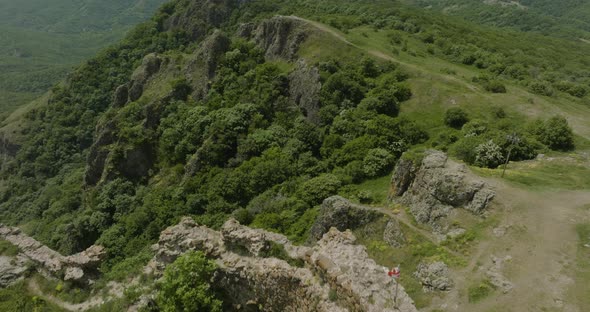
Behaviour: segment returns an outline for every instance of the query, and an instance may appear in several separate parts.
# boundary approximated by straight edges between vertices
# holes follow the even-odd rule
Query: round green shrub
[[[469,121],[469,120],[468,116],[466,112],[460,108],[451,108],[446,111],[444,119],[445,124],[450,127],[457,129],[461,129],[461,127]]]

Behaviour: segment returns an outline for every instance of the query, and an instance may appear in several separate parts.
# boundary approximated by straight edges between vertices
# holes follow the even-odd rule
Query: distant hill
[[[150,16],[165,0],[108,0],[104,1],[92,0],[53,0],[50,5],[44,0],[0,0],[0,120],[4,119],[16,107],[37,97],[71,70],[72,66],[93,55],[100,49],[118,40],[130,28]]]
[[[560,1],[546,0],[407,0],[406,2],[426,8],[442,12],[449,15],[460,16],[467,20],[493,26],[514,28],[521,31],[534,32],[561,37],[576,38],[590,38],[590,2],[582,0],[564,0]]]

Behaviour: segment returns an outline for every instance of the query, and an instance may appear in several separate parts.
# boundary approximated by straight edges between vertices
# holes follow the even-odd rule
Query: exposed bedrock
[[[318,68],[313,66],[308,66],[304,60],[298,60],[296,69],[289,75],[289,92],[290,100],[298,105],[306,118],[306,119],[315,124],[319,124],[320,120],[318,115],[320,107],[320,95],[321,87],[320,76]]]
[[[256,25],[251,23],[241,25],[238,31],[238,35],[246,38],[253,39],[256,43],[265,53],[265,57],[271,60],[280,59],[290,61],[297,59],[297,53],[301,44],[306,39],[306,22],[295,17],[283,16],[276,16],[263,21]]]
[[[454,285],[454,283],[450,277],[450,274],[447,265],[443,262],[438,261],[436,262],[428,263],[424,262],[420,263],[417,267],[417,269],[414,275],[421,283],[425,291],[432,291],[436,290],[443,291],[447,291],[451,289]]]
[[[359,228],[375,221],[381,218],[385,218],[386,222],[383,228],[376,227],[374,231],[382,231],[383,235],[383,240],[391,246],[396,247],[402,246],[405,242],[405,238],[401,228],[397,220],[376,209],[355,204],[340,196],[333,196],[324,200],[321,206],[319,214],[311,229],[309,241],[311,243],[318,241],[333,227],[341,231],[344,231],[349,229],[353,230]]]
[[[64,256],[39,242],[33,238],[23,233],[17,228],[5,226],[0,224],[0,237],[19,248],[19,252],[16,263],[20,263],[21,268],[28,260],[34,263],[40,271],[55,276],[63,276],[64,280],[70,280],[78,282],[88,282],[100,264],[104,259],[106,255],[105,249],[101,246],[94,245],[79,253],[69,256]],[[26,271],[16,268],[10,272],[20,271],[20,273]]]
[[[177,225],[163,231],[158,242],[154,247],[156,254],[150,265],[156,275],[161,274],[167,264],[171,263],[180,255],[190,250],[201,250],[209,257],[216,260],[219,268],[214,281],[214,287],[221,290],[225,296],[224,300],[233,310],[278,311],[417,311],[403,287],[399,286],[398,308],[394,308],[394,299],[395,282],[385,274],[384,269],[367,256],[366,247],[354,244],[356,239],[350,231],[341,232],[332,227],[313,247],[294,246],[285,236],[243,226],[234,220],[228,220],[219,232],[196,224],[191,218],[185,218]],[[264,256],[264,251],[274,244],[282,245],[289,257],[301,264],[296,266],[289,264],[294,262]]]
[[[414,164],[412,160],[401,159],[396,166],[392,180],[390,199],[396,200],[409,207],[410,211],[418,222],[430,225],[436,232],[445,233],[449,230],[449,225],[445,221],[455,208],[463,208],[475,214],[480,214],[484,212],[496,194],[485,182],[471,173],[466,166],[449,159],[445,153],[438,151],[428,150],[419,165]]]

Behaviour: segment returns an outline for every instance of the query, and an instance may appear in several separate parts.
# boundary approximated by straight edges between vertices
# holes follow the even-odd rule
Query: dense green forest
[[[39,96],[64,77],[74,66],[91,57],[100,49],[119,40],[131,27],[150,17],[164,1],[160,0],[138,1],[134,0],[118,1],[76,1],[68,0],[52,1],[50,5],[46,1],[32,0],[17,1],[11,0],[1,0],[0,5],[0,56],[0,121],[15,109]]]
[[[416,94],[411,85],[412,74],[398,62],[378,57],[324,34],[308,35],[297,55],[318,70],[321,86],[315,119],[290,99],[290,78],[300,65],[286,58],[269,59],[256,43],[236,35],[243,23],[258,22],[276,15],[297,15],[329,25],[343,33],[377,34],[393,55],[436,60],[478,72],[467,81],[481,88],[486,96],[506,93],[518,88],[544,98],[559,98],[587,107],[590,84],[586,43],[479,26],[391,1],[232,1],[176,0],[164,5],[152,19],[134,28],[122,41],[104,50],[72,71],[63,82],[52,86],[46,105],[37,105],[24,113],[17,131],[11,129],[20,149],[0,164],[0,221],[16,225],[63,254],[78,252],[97,242],[107,248],[109,257],[100,270],[108,278],[119,278],[136,270],[151,257],[150,247],[163,229],[189,214],[201,224],[217,228],[231,216],[241,223],[286,234],[291,240],[303,244],[323,198],[340,193],[367,203],[377,200],[357,187],[361,183],[388,176],[403,152],[439,148],[470,165],[497,169],[510,149],[513,160],[527,160],[549,151],[571,151],[584,139],[575,137],[567,120],[561,116],[535,119],[503,107],[445,109],[438,117],[403,114],[403,108]],[[122,13],[107,26],[99,21],[103,13],[84,19],[55,19],[59,6],[34,14],[37,18],[18,20],[2,16],[10,7],[0,1],[0,26],[9,29],[25,28],[28,34],[57,34],[59,41],[47,35],[47,54],[37,56],[38,49],[6,36],[14,47],[0,51],[7,61],[3,89],[37,95],[81,58],[93,53],[99,45],[118,37],[132,21],[141,20],[132,0],[109,9]],[[151,68],[156,67],[139,96],[119,104],[116,99],[123,86],[129,87]],[[65,63],[52,64],[66,47],[84,47]],[[20,59],[37,57],[48,62],[38,66]],[[27,85],[20,83],[33,75],[40,80]],[[209,68],[210,76],[198,76],[201,68]],[[198,63],[201,55],[209,55],[208,64]],[[156,2],[143,2],[147,13]],[[444,69],[444,75],[457,76],[453,69]],[[191,266],[186,258],[178,266]],[[539,39],[549,48],[538,48]],[[77,36],[74,27],[86,31]],[[205,261],[193,255],[199,264]]]
[[[406,0],[407,3],[461,17],[467,20],[493,26],[510,28],[522,31],[539,33],[547,35],[576,39],[581,38],[590,38],[590,24],[587,17],[590,12],[590,3],[583,0],[554,1],[548,0],[523,0],[515,1],[497,0],[487,1],[465,0]]]

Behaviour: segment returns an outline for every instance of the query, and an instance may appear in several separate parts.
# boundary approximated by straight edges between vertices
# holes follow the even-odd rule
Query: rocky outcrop
[[[87,159],[87,164],[84,179],[85,185],[96,185],[101,180],[109,154],[108,146],[114,143],[116,138],[116,133],[118,130],[114,121],[108,121],[103,125],[99,124],[95,131],[97,135],[92,146],[90,147]]]
[[[242,226],[234,220],[228,221],[219,232],[197,225],[191,218],[185,218],[177,225],[169,228],[162,232],[159,242],[153,247],[156,255],[149,265],[150,272],[158,276],[162,273],[165,267],[183,253],[192,250],[201,250],[210,258],[215,259],[219,267],[214,279],[214,287],[220,290],[226,295],[225,302],[232,305],[226,309],[248,311],[248,308],[265,311],[417,311],[403,287],[399,287],[397,310],[392,300],[394,296],[394,281],[385,274],[384,269],[368,257],[365,247],[355,244],[355,238],[350,231],[341,232],[334,228],[328,231],[314,247],[294,246],[285,236]],[[301,262],[304,266],[291,266],[288,261],[264,256],[264,251],[272,244],[280,244],[290,257]]]
[[[320,107],[320,97],[321,85],[319,72],[318,68],[308,66],[304,60],[297,61],[297,67],[289,76],[289,92],[290,100],[297,104],[308,121],[318,124],[320,120],[318,115]]]
[[[241,249],[247,251],[247,254],[251,256],[258,257],[262,255],[262,253],[270,249],[270,244],[271,240],[267,238],[266,233],[262,231],[253,230],[246,227],[241,226],[236,220],[232,219],[225,223],[222,228],[221,231],[224,243],[230,250],[236,251]]]
[[[391,187],[389,197],[394,197],[403,195],[408,189],[413,181],[414,181],[417,169],[414,160],[402,157],[398,161],[394,170],[391,183]]]
[[[446,264],[442,262],[438,261],[439,262],[427,263],[421,263],[417,266],[417,270],[414,275],[421,283],[425,291],[432,291],[436,290],[441,291],[447,291],[451,289],[454,284],[450,276],[448,268]]]
[[[372,209],[368,209],[362,206],[354,204],[342,197],[338,196],[333,196],[324,200],[321,206],[319,214],[311,229],[310,236],[310,243],[318,240],[333,227],[341,231],[349,229],[354,229],[372,222],[384,215]]]
[[[96,136],[87,156],[87,163],[84,181],[86,185],[94,186],[104,179],[112,179],[119,173],[130,179],[136,180],[146,176],[153,163],[154,155],[151,144],[141,144],[126,148],[115,157],[111,151],[111,145],[117,142],[119,129],[115,121],[111,119],[98,123],[95,130]],[[144,57],[140,66],[134,71],[129,82],[118,87],[115,91],[113,97],[113,107],[119,108],[130,102],[138,100],[142,95],[147,84],[159,71],[163,61],[158,55],[153,53]],[[154,106],[160,102],[156,101],[156,104],[152,103],[145,110],[149,111],[149,107]]]
[[[115,93],[114,92],[112,103],[113,101],[113,107],[118,108],[122,107],[128,102],[129,96],[129,85],[126,83],[116,88]]]
[[[383,233],[383,240],[389,245],[393,247],[401,247],[405,244],[406,240],[398,221],[396,219],[390,218],[385,225],[385,229]]]
[[[94,273],[99,265],[106,256],[106,250],[101,246],[92,246],[83,252],[69,256],[64,256],[46,246],[29,236],[23,233],[17,228],[0,225],[0,237],[5,240],[18,247],[20,251],[19,256],[28,259],[37,265],[39,269],[52,275],[57,276],[64,275],[64,280],[71,280],[79,282],[85,282],[89,277],[87,273]]]
[[[178,7],[173,10],[174,14],[170,16],[164,22],[162,27],[166,30],[179,30],[187,33],[193,41],[199,41],[206,37],[206,36],[212,28],[218,28],[231,17],[232,12],[236,7],[246,1],[242,0],[193,0],[195,1],[183,2],[183,7]]]
[[[387,275],[384,268],[376,264],[374,260],[370,259],[364,246],[355,244],[356,239],[350,231],[341,232],[332,227],[313,248],[310,256],[306,260],[310,267],[327,281],[336,292],[340,304],[350,311],[365,311],[369,312],[386,311],[417,311],[411,299],[405,292],[403,286],[399,285],[397,303],[392,302],[395,295],[395,281]]]
[[[142,62],[141,66],[138,67],[131,76],[131,80],[129,84],[128,92],[129,101],[133,102],[139,99],[143,93],[144,88],[148,81],[153,75],[157,73],[160,67],[161,63],[161,59],[157,55],[152,53],[145,56]]]
[[[227,52],[230,46],[230,39],[222,32],[217,30],[204,40],[200,47],[189,59],[183,71],[192,88],[193,95],[191,96],[196,100],[200,100],[206,97],[209,90],[209,83],[214,78],[219,59]]]
[[[238,31],[238,35],[254,40],[259,47],[265,51],[265,57],[270,60],[283,59],[281,60],[294,61],[297,57],[297,53],[301,44],[306,39],[306,32],[305,28],[306,22],[295,17],[280,16],[276,16],[271,19],[265,20],[256,26],[252,24],[243,24]]]
[[[407,161],[400,161],[396,167],[393,179],[392,195],[400,196],[399,201],[410,208],[410,211],[418,222],[431,225],[436,232],[443,233],[447,232],[450,226],[445,221],[455,208],[463,208],[475,214],[481,214],[488,206],[495,194],[486,183],[469,172],[465,165],[450,160],[447,155],[442,152],[430,150],[426,152],[420,165],[417,169]]]
[[[20,280],[23,278],[27,270],[27,258],[19,255],[19,256],[13,258],[13,257],[0,256],[0,288],[7,287]]]

